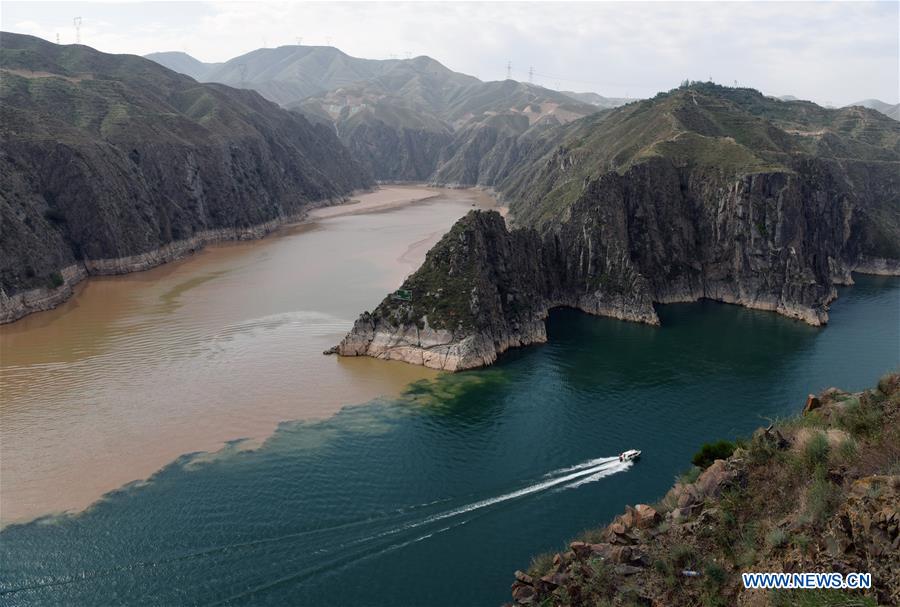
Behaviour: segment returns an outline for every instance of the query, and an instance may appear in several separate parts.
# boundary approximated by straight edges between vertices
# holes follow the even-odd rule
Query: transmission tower
[[[303,38],[301,37],[297,37],[296,40],[298,46],[300,46],[302,43]]]
[[[405,57],[407,60],[411,59],[411,53],[410,51],[406,51],[405,53]]]
[[[56,44],[59,45],[60,43],[60,37],[59,33],[56,33]]]
[[[532,65],[529,69],[529,83],[533,83],[533,78],[534,72],[533,67]]]
[[[508,61],[507,64],[506,68],[507,72],[507,77],[506,75],[507,80],[510,80],[511,78],[512,65],[511,61]]]
[[[73,23],[75,30],[75,40],[76,44],[81,44],[81,37],[80,32],[82,21],[82,17],[78,16],[73,19]]]

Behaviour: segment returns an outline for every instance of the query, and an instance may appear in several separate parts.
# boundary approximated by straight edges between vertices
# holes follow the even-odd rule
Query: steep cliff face
[[[429,180],[444,148],[451,139],[449,131],[444,128],[405,127],[373,118],[355,120],[341,126],[340,137],[350,151],[354,159],[379,181],[420,182]]]
[[[659,322],[652,304],[711,299],[776,312],[817,326],[826,323],[836,284],[852,284],[851,270],[895,272],[900,258],[900,162],[897,128],[876,120],[873,130],[869,116],[827,116],[841,131],[828,143],[790,134],[722,96],[694,102],[695,90],[644,107],[623,107],[619,115],[592,116],[537,161],[526,161],[562,135],[552,130],[537,137],[522,151],[523,165],[502,176],[518,228],[510,232],[498,215],[470,213],[430,252],[423,267],[404,283],[412,302],[387,298],[372,315],[364,315],[336,351],[341,354],[395,358],[451,371],[488,364],[509,347],[546,340],[543,321],[553,306],[570,306],[589,313],[654,324]]]
[[[88,273],[125,272],[149,267],[187,253],[214,239],[257,237],[313,205],[339,199],[372,183],[369,175],[355,163],[329,127],[312,124],[249,91],[239,91],[220,85],[203,85],[139,57],[107,55],[82,46],[57,46],[32,37],[3,33],[0,66],[3,72],[0,109],[0,219],[3,231],[0,252],[0,322],[13,320],[33,310],[50,307],[66,297],[72,284]]]

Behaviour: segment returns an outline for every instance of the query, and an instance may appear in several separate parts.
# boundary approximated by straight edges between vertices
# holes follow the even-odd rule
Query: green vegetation
[[[61,287],[65,282],[63,277],[60,272],[52,272],[49,277],[49,282],[51,287],[56,288]]]
[[[706,443],[701,448],[692,458],[692,464],[702,469],[706,468],[718,459],[725,459],[731,455],[735,449],[735,444],[729,441],[723,440],[713,443]]]
[[[816,430],[808,440],[803,449],[803,463],[806,471],[810,473],[820,469],[828,460],[830,448],[826,435],[822,432]]]

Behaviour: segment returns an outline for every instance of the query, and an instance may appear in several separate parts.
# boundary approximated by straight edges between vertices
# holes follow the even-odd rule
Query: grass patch
[[[811,472],[823,466],[827,463],[830,449],[826,435],[821,432],[814,432],[803,448],[802,461],[806,470]]]
[[[789,540],[788,534],[782,528],[773,528],[766,536],[766,541],[767,545],[774,550],[779,550],[783,548],[788,544]]]
[[[839,494],[838,488],[828,480],[823,467],[819,467],[814,473],[813,480],[807,492],[805,514],[806,519],[813,524],[820,525],[826,521],[833,513],[837,505]]]
[[[553,561],[556,553],[551,551],[541,553],[532,558],[531,562],[528,569],[529,574],[535,577],[540,577],[546,575],[553,566]]]
[[[855,593],[838,590],[807,590],[769,591],[769,604],[773,607],[876,607],[877,603],[874,599]]]

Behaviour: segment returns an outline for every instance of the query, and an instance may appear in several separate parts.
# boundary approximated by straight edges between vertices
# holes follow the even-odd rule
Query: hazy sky
[[[106,2],[2,2],[2,30],[33,34],[60,43],[74,43],[73,17],[82,16],[82,42],[105,52],[146,54],[153,51],[182,50],[204,61],[223,61],[256,48],[298,43],[335,46],[354,56],[372,58],[428,54],[453,69],[488,80],[505,78],[507,60],[512,62],[514,79],[527,80],[529,67],[534,67],[534,82],[552,88],[594,91],[609,96],[649,96],[670,88],[686,78],[749,85],[773,95],[789,94],[823,103],[841,105],[871,97],[892,103],[898,102],[900,39],[900,2],[880,2],[528,3],[387,3],[178,2],[118,3]]]

